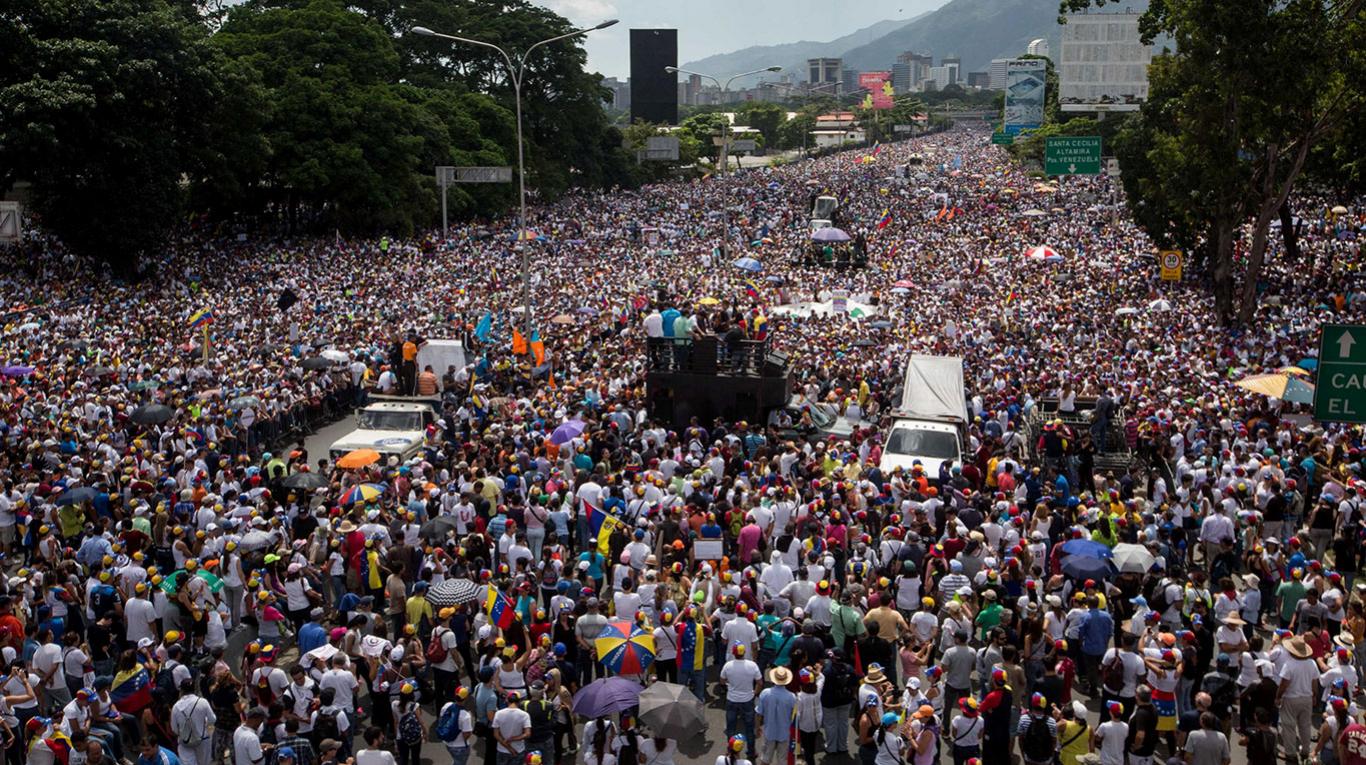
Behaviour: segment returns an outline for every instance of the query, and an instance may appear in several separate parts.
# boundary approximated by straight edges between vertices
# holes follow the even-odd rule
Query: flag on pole
[[[606,555],[610,549],[609,543],[612,532],[617,526],[622,525],[621,521],[606,511],[593,506],[585,500],[583,510],[587,513],[591,537],[597,540],[597,548],[600,553]]]
[[[508,629],[516,619],[516,609],[514,604],[495,587],[489,585],[485,603],[485,608],[490,617],[490,621],[500,629]]]
[[[751,280],[745,280],[744,285],[747,296],[753,299],[757,299],[759,296],[758,286]]]
[[[894,257],[898,254],[900,247],[900,243],[893,243],[886,253],[886,258],[890,259]]]
[[[490,312],[486,312],[481,318],[474,329],[474,336],[481,342],[486,342],[492,330],[492,317]]]
[[[214,313],[209,309],[201,309],[190,316],[188,322],[188,326],[193,329],[212,323],[214,320]]]
[[[512,334],[512,340],[511,349],[513,354],[519,356],[528,354],[528,343],[526,338],[514,327]]]
[[[889,208],[885,208],[882,215],[876,224],[876,228],[880,231],[890,224],[892,217]]]
[[[872,156],[877,156],[881,152],[882,148],[880,141],[876,141],[872,149]]]

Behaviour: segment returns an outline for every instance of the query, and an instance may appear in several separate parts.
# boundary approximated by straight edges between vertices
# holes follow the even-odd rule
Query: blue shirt
[[[165,747],[158,747],[156,754],[151,757],[144,755],[140,755],[136,761],[136,765],[182,765],[175,752]]]
[[[101,536],[93,536],[86,539],[81,545],[75,556],[78,562],[89,567],[102,560],[103,556],[112,554],[112,546],[108,539]]]
[[[1110,614],[1106,611],[1096,608],[1090,610],[1081,625],[1082,651],[1088,655],[1103,655],[1109,646],[1114,630],[1114,621]]]
[[[492,716],[499,708],[499,694],[490,684],[481,683],[476,686],[475,697],[475,722],[489,722]]]
[[[786,687],[770,686],[759,693],[755,712],[763,717],[762,738],[767,741],[787,741],[791,739],[790,730],[792,715],[797,699]]]
[[[305,653],[328,643],[328,633],[323,627],[314,621],[309,621],[300,628],[297,639],[299,653]]]
[[[669,308],[661,312],[662,326],[663,337],[674,337],[674,322],[681,315],[677,309]]]

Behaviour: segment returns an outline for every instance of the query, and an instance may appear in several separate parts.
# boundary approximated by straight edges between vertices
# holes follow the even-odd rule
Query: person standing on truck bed
[[[400,348],[402,361],[400,369],[400,378],[401,390],[404,395],[411,395],[415,390],[417,373],[416,360],[419,348],[427,343],[414,332],[410,331]]]

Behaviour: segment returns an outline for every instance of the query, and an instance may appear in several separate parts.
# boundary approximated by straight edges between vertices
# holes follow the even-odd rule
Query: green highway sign
[[[1317,381],[1314,399],[1314,418],[1320,421],[1366,423],[1366,325],[1325,325],[1321,327]]]
[[[1015,136],[1001,132],[994,132],[991,137],[991,143],[997,145],[1013,145]]]
[[[1063,175],[1098,175],[1101,171],[1101,136],[1058,136],[1046,138],[1044,169],[1045,174],[1050,176]]]

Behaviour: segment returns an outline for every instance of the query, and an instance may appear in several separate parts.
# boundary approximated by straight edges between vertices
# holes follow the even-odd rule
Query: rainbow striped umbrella
[[[607,669],[621,675],[642,675],[655,658],[655,650],[653,634],[631,620],[612,620],[604,627],[595,641],[595,646],[600,662]]]
[[[358,503],[368,503],[377,500],[384,492],[384,487],[373,484],[360,484],[345,491],[340,499],[341,504],[348,505],[352,505]]]

